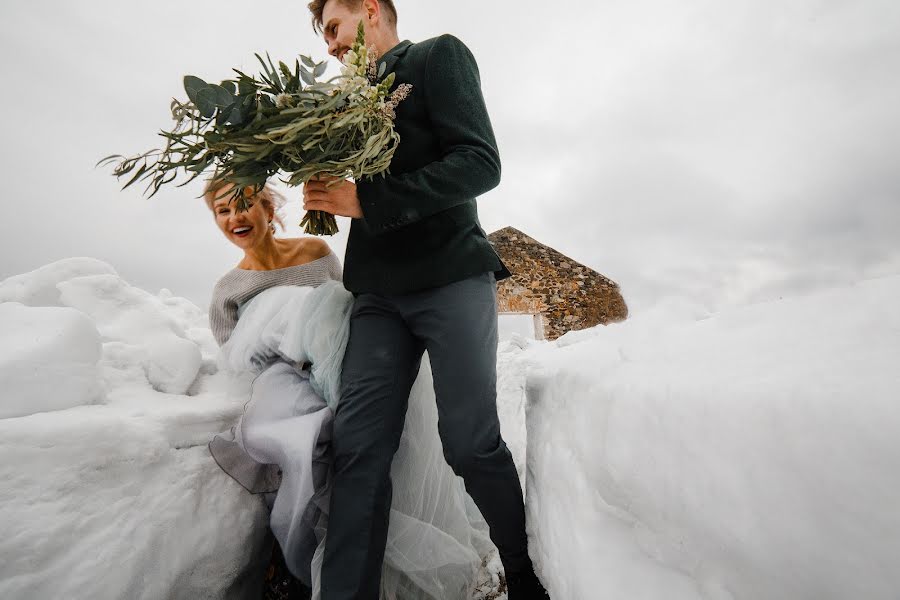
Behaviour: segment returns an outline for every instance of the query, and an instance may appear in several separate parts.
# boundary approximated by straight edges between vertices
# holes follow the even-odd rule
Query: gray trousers
[[[350,321],[350,336],[343,364],[341,399],[335,415],[333,432],[334,470],[329,522],[321,581],[323,600],[377,600],[386,541],[392,490],[389,468],[400,441],[410,389],[416,377],[423,351],[427,349],[431,363],[439,418],[439,432],[447,462],[465,485],[489,525],[491,538],[508,570],[520,570],[528,565],[523,495],[511,455],[501,437],[496,405],[496,360],[497,338],[496,288],[493,273],[487,273],[445,286],[399,297],[361,293],[356,299]]]

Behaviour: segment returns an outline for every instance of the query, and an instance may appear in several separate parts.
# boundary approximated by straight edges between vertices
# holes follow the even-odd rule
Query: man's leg
[[[508,573],[531,568],[527,550],[523,494],[512,457],[501,437],[496,405],[496,363],[497,341],[496,284],[491,272],[427,292],[414,295],[400,307],[415,334],[425,340],[432,367],[439,414],[439,429],[447,462],[465,481],[466,488],[489,525],[491,538],[500,551],[501,558]]]
[[[333,435],[334,471],[326,545],[322,570],[322,600],[377,600],[387,533],[391,495],[390,467],[402,433],[410,389],[416,377],[423,349],[421,342],[415,340],[399,315],[385,299],[369,294],[362,294],[356,298],[350,323],[350,335],[343,364],[341,398],[335,414]]]

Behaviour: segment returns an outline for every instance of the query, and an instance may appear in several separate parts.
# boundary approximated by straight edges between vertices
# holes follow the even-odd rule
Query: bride
[[[263,494],[271,509],[270,524],[291,573],[312,589],[313,598],[318,598],[319,574],[327,529],[332,411],[338,404],[341,363],[349,332],[349,316],[353,298],[342,286],[340,262],[324,241],[310,237],[287,239],[274,237],[275,224],[283,225],[276,214],[284,200],[269,186],[249,199],[249,209],[241,212],[231,200],[230,184],[208,185],[204,196],[224,237],[244,251],[244,258],[215,284],[209,314],[211,330],[221,347],[219,365],[233,373],[255,375],[243,417],[230,433],[215,437],[209,448],[218,465],[251,492]],[[461,600],[470,597],[481,560],[491,547],[484,520],[445,460],[437,428],[437,412],[427,355],[411,392],[403,436],[391,470],[394,490],[380,596],[389,600]]]

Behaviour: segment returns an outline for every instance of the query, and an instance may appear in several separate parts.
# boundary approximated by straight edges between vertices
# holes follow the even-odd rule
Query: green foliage
[[[360,22],[352,56],[357,60],[344,66],[342,75],[320,82],[328,66],[303,55],[292,66],[256,54],[262,71],[254,76],[235,70],[236,77],[213,85],[193,75],[183,77],[187,101],[172,100],[171,110],[175,126],[158,134],[165,139],[165,147],[131,157],[112,155],[100,160],[97,165],[113,165],[116,178],[128,177],[123,189],[141,181],[149,181],[143,193],[154,196],[162,186],[172,183],[183,173],[188,178],[177,185],[185,185],[210,169],[213,179],[235,184],[230,196],[240,210],[247,210],[247,187],[258,193],[270,177],[280,174],[290,186],[299,186],[319,175],[360,180],[386,173],[400,138],[393,127],[394,107],[406,95],[389,95],[394,74],[380,81],[384,68],[376,73],[374,52],[365,50],[363,26]],[[300,222],[308,233],[330,235],[338,231],[333,215],[312,211]],[[368,73],[367,78],[356,76],[360,72]]]

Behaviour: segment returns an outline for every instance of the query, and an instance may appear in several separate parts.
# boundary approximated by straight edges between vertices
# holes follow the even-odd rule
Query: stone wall
[[[487,236],[513,275],[498,284],[498,308],[500,312],[541,313],[544,317],[544,338],[550,340],[555,339],[567,332],[626,319],[628,313],[627,306],[616,283],[593,270],[572,260],[564,255],[511,227],[506,227]]]

